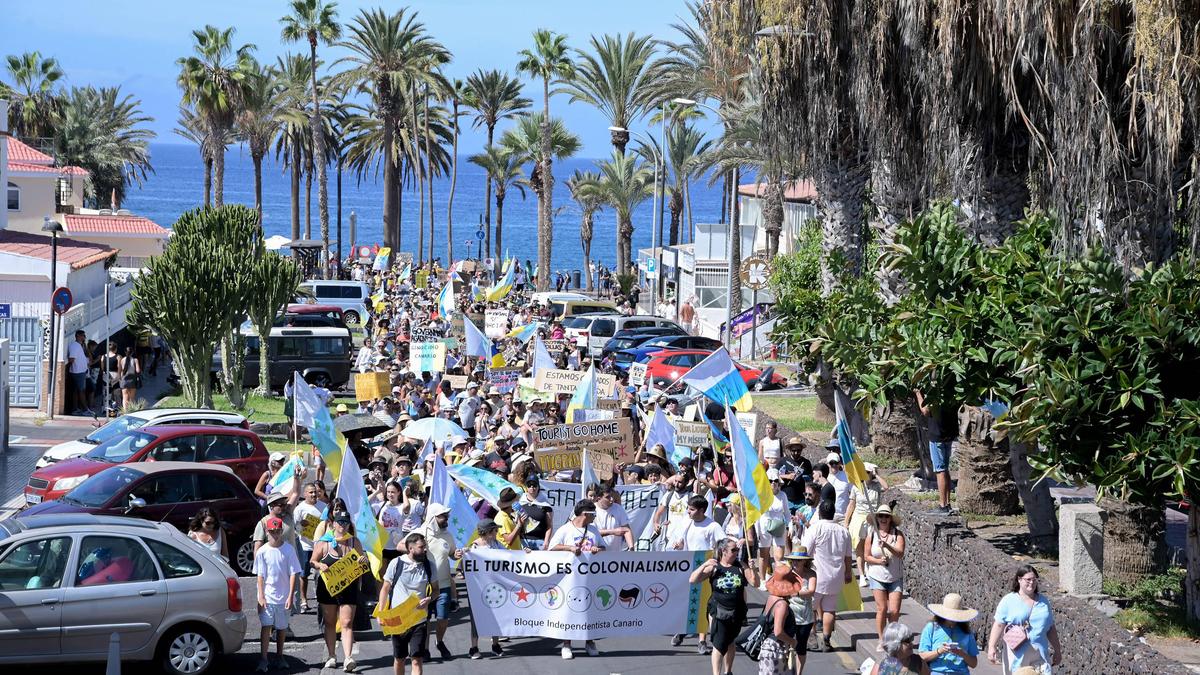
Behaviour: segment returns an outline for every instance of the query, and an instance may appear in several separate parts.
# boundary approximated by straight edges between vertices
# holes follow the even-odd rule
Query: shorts
[[[759,522],[755,524],[759,548],[768,548],[772,546],[779,547],[785,547],[786,541],[786,528],[785,534],[778,536],[774,536],[768,533],[762,522]]]
[[[724,654],[732,647],[741,629],[745,617],[738,617],[725,620],[710,618],[709,623],[708,640],[714,650]]]
[[[814,593],[813,598],[813,607],[814,611],[827,612],[836,612],[839,599],[839,593],[830,594]]]
[[[69,378],[73,389],[77,391],[85,391],[87,380],[87,371],[80,373],[68,373]]]
[[[903,593],[903,581],[899,580],[888,582],[878,581],[868,576],[867,579],[870,589],[874,590],[883,591],[889,593],[898,592]]]
[[[263,628],[272,628],[280,631],[288,629],[289,613],[284,604],[269,604],[260,608],[258,613],[260,622]]]
[[[449,585],[439,588],[439,593],[433,603],[433,614],[436,619],[441,620],[448,620],[451,612],[451,590]]]
[[[300,577],[305,580],[309,575],[310,571],[313,569],[311,560],[312,554],[312,550],[300,548],[300,557],[301,569]]]
[[[953,441],[929,441],[930,458],[934,472],[945,472],[949,470],[949,465],[952,449]]]
[[[430,656],[427,649],[428,633],[428,622],[422,622],[421,624],[400,635],[395,635],[391,637],[392,642],[393,656],[396,661],[401,661],[406,658],[419,659],[425,659]]]

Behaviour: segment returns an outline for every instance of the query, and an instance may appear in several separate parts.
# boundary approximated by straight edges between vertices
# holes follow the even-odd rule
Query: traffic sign
[[[52,303],[53,309],[57,314],[61,315],[65,313],[71,308],[73,300],[72,294],[69,288],[65,287],[59,287],[52,295]]]
[[[658,273],[657,264],[657,260],[654,258],[649,258],[646,263],[646,274],[647,278],[657,278]]]
[[[481,240],[485,239],[485,234],[484,230],[480,229],[479,231],[478,229],[475,235],[476,239]]]
[[[743,284],[748,288],[756,291],[767,287],[770,274],[770,264],[766,257],[761,255],[752,255],[742,260],[739,275]]]
[[[372,256],[372,251],[371,247],[367,246],[359,246],[358,249],[358,254],[360,258],[368,258]]]
[[[0,319],[12,319],[11,303],[0,303]]]

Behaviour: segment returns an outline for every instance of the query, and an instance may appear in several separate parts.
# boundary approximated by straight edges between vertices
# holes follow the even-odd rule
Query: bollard
[[[107,660],[106,675],[120,675],[121,669],[120,636],[118,632],[113,632],[110,637]]]

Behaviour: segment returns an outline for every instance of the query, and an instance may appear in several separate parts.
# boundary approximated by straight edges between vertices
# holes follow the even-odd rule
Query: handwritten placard
[[[348,587],[365,572],[364,559],[352,548],[348,553],[321,573],[327,590],[331,596],[335,596]]]
[[[501,308],[499,309],[490,309],[486,310],[485,315],[484,332],[487,337],[494,338],[499,338],[504,336],[508,331],[508,310]]]
[[[441,372],[445,371],[446,345],[440,342],[410,343],[410,370],[417,373],[424,372]]]
[[[601,449],[609,451],[621,462],[631,461],[634,449],[632,422],[628,417],[602,421],[542,426],[534,429],[534,444],[536,448],[563,447],[572,448],[576,450],[584,446],[594,449]]]
[[[441,331],[429,326],[412,328],[410,332],[410,342],[420,343],[427,342],[435,342],[441,340],[443,336]]]
[[[565,348],[567,341],[566,339],[551,339],[547,340],[544,340],[543,344],[550,355],[555,358],[558,358],[562,353]]]
[[[490,369],[487,374],[488,380],[496,391],[502,394],[514,391],[517,388],[521,371],[517,369],[504,369]]]
[[[676,429],[675,444],[679,446],[683,446],[691,448],[696,448],[710,444],[710,431],[708,425],[702,422],[686,422],[677,420],[673,422]]]
[[[542,369],[537,372],[535,389],[552,394],[562,393],[573,394],[586,372],[580,371],[553,369]],[[615,376],[610,374],[596,373],[597,395],[601,398],[610,397],[616,382]]]
[[[453,390],[458,391],[464,390],[466,388],[468,380],[468,376],[464,375],[445,375],[442,379],[448,382]]]
[[[637,386],[641,386],[645,380],[647,369],[647,364],[643,363],[632,363],[629,368],[629,378],[630,384]]]
[[[368,401],[382,398],[390,394],[390,378],[388,373],[382,372],[369,372],[367,373],[356,373],[354,377],[355,393],[357,401]]]
[[[305,539],[310,540],[314,538],[315,532],[319,525],[321,520],[316,514],[308,514],[300,521],[300,536]]]

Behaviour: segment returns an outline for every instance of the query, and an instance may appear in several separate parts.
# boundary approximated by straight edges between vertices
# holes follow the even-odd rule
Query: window
[[[252,357],[256,360],[259,356],[260,339],[256,336],[251,337],[246,337],[246,353],[247,357]]]
[[[204,473],[197,476],[199,485],[199,496],[202,501],[212,501],[228,499],[235,499],[240,496],[238,491],[226,478],[208,473]]]
[[[20,187],[14,183],[11,182],[7,182],[7,209],[10,211],[20,211],[20,198],[21,194]]]
[[[135,497],[145,500],[147,506],[156,505],[170,505],[194,500],[194,492],[191,474],[180,473],[163,475],[154,477],[135,488],[132,493]]]
[[[615,322],[611,319],[598,319],[593,322],[590,331],[592,335],[601,336],[612,336],[615,328]]]
[[[206,445],[201,461],[209,462],[238,459],[248,456],[249,452],[245,448],[246,439],[240,436],[228,435],[213,435],[204,437]]]
[[[146,550],[139,540],[112,536],[90,536],[84,538],[81,547],[80,563],[76,575],[76,585],[82,587],[157,580],[158,575],[153,562]]]
[[[134,431],[114,438],[95,447],[86,454],[87,458],[118,464],[128,461],[133,455],[141,451],[146,445],[155,440],[154,436],[141,432]]]
[[[632,329],[648,327],[652,327],[656,325],[655,320],[631,320],[633,321],[628,321],[624,324],[623,328],[627,330]]]
[[[200,575],[202,571],[201,565],[194,559],[182,551],[172,546],[158,541],[147,539],[145,541],[157,559],[165,577],[169,579]]]
[[[307,340],[308,348],[308,352],[310,356],[342,356],[347,353],[347,349],[344,338],[330,337],[314,337]]]
[[[341,298],[359,300],[363,299],[364,295],[361,287],[354,285],[346,285],[340,287],[341,293]]]
[[[7,592],[28,589],[38,589],[57,588],[61,585],[71,544],[70,537],[56,537],[25,542],[12,547],[0,562],[0,591]]]
[[[695,290],[700,309],[723,309],[727,307],[728,293],[728,262],[721,265],[697,265],[695,273]]]
[[[319,298],[336,298],[340,297],[340,290],[337,286],[323,285],[315,285],[313,288],[313,294]]]
[[[301,338],[289,337],[291,338],[278,338],[276,342],[277,345],[276,358],[298,358],[302,356],[303,352],[303,343]]]
[[[150,453],[150,458],[156,461],[181,461],[192,462],[197,461],[196,445],[197,437],[193,436],[183,436],[169,439],[152,449]]]

